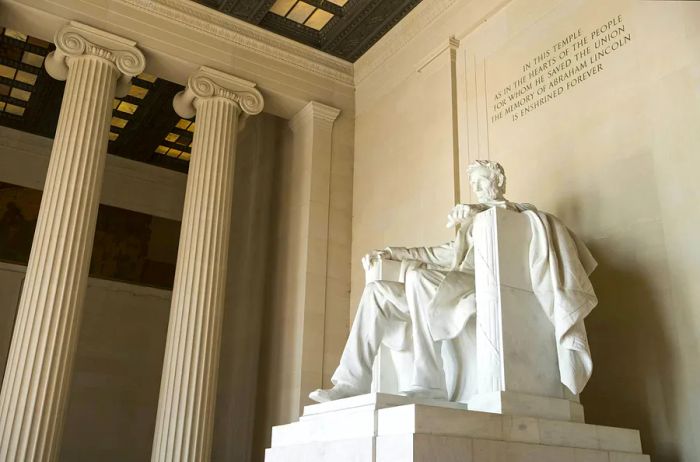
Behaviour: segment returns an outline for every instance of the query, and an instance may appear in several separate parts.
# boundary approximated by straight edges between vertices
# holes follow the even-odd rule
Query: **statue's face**
[[[502,189],[498,186],[496,177],[491,174],[490,170],[483,168],[478,168],[472,172],[469,179],[472,189],[480,203],[486,203],[502,199],[503,195]]]

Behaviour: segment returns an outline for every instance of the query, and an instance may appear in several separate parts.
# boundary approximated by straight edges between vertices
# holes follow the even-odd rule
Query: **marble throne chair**
[[[532,289],[529,266],[529,254],[531,231],[529,220],[520,213],[497,208],[492,208],[476,215],[474,225],[475,279],[477,314],[457,338],[443,343],[442,356],[449,400],[464,403],[472,410],[514,415],[530,416],[577,422],[584,422],[583,408],[576,397],[560,381],[554,328],[542,309]],[[410,350],[396,351],[382,345],[374,365],[372,392],[398,394],[409,385],[413,356]],[[373,263],[366,274],[366,283],[376,280],[400,281],[401,277],[401,262],[381,260]]]

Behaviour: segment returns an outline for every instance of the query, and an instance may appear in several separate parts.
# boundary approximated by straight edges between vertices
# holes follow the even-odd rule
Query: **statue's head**
[[[476,160],[468,166],[467,171],[471,187],[477,198],[480,203],[485,203],[503,200],[506,189],[506,179],[503,167],[499,163],[486,160]]]

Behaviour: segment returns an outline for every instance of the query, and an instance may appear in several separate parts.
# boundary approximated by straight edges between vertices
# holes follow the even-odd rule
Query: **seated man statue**
[[[441,344],[459,335],[476,312],[472,231],[474,215],[493,206],[529,214],[533,233],[530,254],[533,289],[539,301],[555,328],[562,381],[575,395],[585,386],[592,369],[583,320],[597,302],[588,278],[596,264],[583,244],[554,217],[537,211],[532,205],[513,203],[504,198],[506,179],[502,166],[495,162],[478,160],[468,167],[469,180],[478,204],[460,204],[454,207],[448,216],[448,227],[458,227],[455,239],[443,246],[410,248],[390,247],[372,252],[362,259],[366,271],[373,260],[382,259],[401,261],[405,271],[404,282],[375,281],[366,285],[339,365],[332,378],[333,388],[315,390],[309,396],[313,401],[322,402],[368,393],[371,385],[373,364],[381,343],[397,351],[412,347],[414,358],[410,384],[402,393],[417,398],[448,399],[441,356]],[[568,271],[557,271],[563,265]]]

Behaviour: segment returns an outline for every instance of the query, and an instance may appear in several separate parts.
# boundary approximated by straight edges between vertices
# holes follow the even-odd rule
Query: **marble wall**
[[[98,278],[127,282],[170,290],[173,285],[180,227],[180,222],[151,215],[102,204],[99,208],[90,267],[90,276]],[[26,266],[29,259],[43,191],[0,182],[0,261]]]
[[[694,203],[700,193],[696,176],[700,161],[700,54],[700,5],[695,2],[655,2],[583,0],[492,1],[426,0],[356,64],[357,103],[353,240],[353,300],[357,300],[363,282],[359,259],[366,250],[391,244],[439,243],[451,237],[442,224],[455,196],[464,202],[472,200],[463,173],[470,159],[488,158],[502,162],[508,175],[508,198],[528,202],[559,216],[587,242],[600,264],[592,279],[601,302],[586,322],[595,364],[594,376],[582,397],[589,423],[640,428],[645,452],[658,462],[700,459],[700,448],[694,436],[700,433],[700,373],[695,362],[700,349],[700,248],[693,240],[700,232],[700,213]],[[453,181],[455,164],[459,166],[459,181]],[[407,115],[411,109],[424,117]]]

